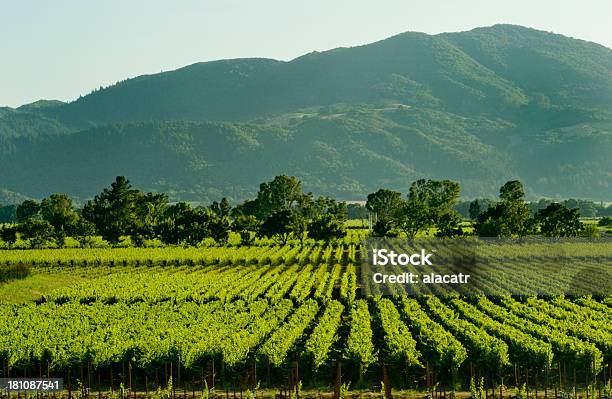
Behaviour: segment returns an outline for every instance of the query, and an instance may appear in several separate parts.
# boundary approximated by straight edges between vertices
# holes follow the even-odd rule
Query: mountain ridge
[[[508,24],[462,32],[431,35],[408,32],[365,45],[309,53],[286,62],[262,58],[245,58],[197,63],[171,71],[128,79],[66,104],[52,103],[0,111],[0,166],[10,174],[0,179],[0,187],[35,197],[61,190],[85,199],[118,174],[130,176],[144,188],[170,192],[177,199],[214,199],[225,194],[238,201],[252,195],[260,181],[285,172],[303,177],[307,190],[348,199],[360,198],[382,186],[405,191],[411,180],[423,177],[452,178],[462,182],[464,197],[493,196],[505,179],[521,178],[531,196],[576,197],[609,200],[612,164],[606,153],[612,150],[612,50],[597,44]],[[157,155],[157,165],[146,153]],[[64,181],[73,170],[74,181]]]

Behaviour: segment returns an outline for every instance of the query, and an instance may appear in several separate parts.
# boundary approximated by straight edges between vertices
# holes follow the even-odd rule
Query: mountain
[[[281,173],[301,176],[307,190],[344,199],[360,199],[380,186],[406,191],[411,181],[422,177],[449,178],[461,181],[464,197],[492,196],[507,179],[518,178],[525,182],[529,197],[575,197],[610,200],[612,182],[612,50],[596,44],[518,26],[498,25],[465,32],[430,35],[408,32],[368,45],[311,53],[288,62],[265,59],[238,59],[199,63],[173,71],[125,80],[66,104],[46,102],[16,109],[0,109],[0,186],[35,198],[60,190],[84,199],[91,196],[121,173],[141,188],[169,192],[174,199],[209,200],[226,196],[238,201],[255,193],[258,183]]]
[[[18,193],[12,192],[2,188],[0,188],[0,208],[4,205],[13,205],[18,204],[28,199],[29,198]]]

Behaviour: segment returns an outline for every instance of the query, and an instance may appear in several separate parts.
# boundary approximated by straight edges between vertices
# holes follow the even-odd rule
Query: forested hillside
[[[97,187],[117,175],[128,175],[142,188],[169,192],[175,199],[210,200],[224,195],[238,201],[255,192],[258,182],[283,172],[301,177],[307,190],[344,199],[362,199],[369,191],[382,186],[400,190],[417,178],[448,178],[461,182],[464,197],[492,196],[501,180],[522,179],[529,197],[578,197],[609,201],[612,178],[612,50],[599,45],[518,26],[500,25],[466,32],[435,35],[405,33],[372,44],[312,53],[287,62],[264,59],[226,60],[194,64],[178,70],[133,78],[94,92],[68,104],[46,101],[14,109],[0,108],[0,188],[39,198],[52,192],[66,192],[82,199],[90,197]]]

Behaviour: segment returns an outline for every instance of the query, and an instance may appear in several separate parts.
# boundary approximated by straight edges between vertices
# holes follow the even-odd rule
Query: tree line
[[[97,235],[112,245],[120,244],[128,236],[134,246],[144,246],[148,240],[157,240],[166,245],[198,246],[203,240],[210,238],[220,245],[227,243],[231,231],[238,233],[242,244],[249,245],[257,238],[268,238],[285,245],[289,239],[298,239],[301,243],[308,238],[318,241],[334,241],[346,236],[347,205],[323,196],[315,198],[311,193],[304,193],[298,178],[281,175],[261,184],[256,198],[232,208],[226,197],[207,206],[193,206],[186,202],[170,203],[166,194],[146,192],[135,189],[125,177],[120,176],[107,188],[90,200],[80,209],[76,209],[71,198],[65,194],[53,194],[41,201],[27,200],[17,206],[15,212],[15,222],[0,227],[0,239],[10,247],[15,244],[19,237],[28,242],[31,248],[52,245],[65,247],[67,237],[72,237],[83,247],[92,246]]]
[[[430,180],[423,179],[413,182],[405,199],[400,192],[384,189],[368,195],[366,207],[374,216],[373,233],[378,236],[397,236],[402,233],[409,238],[413,238],[422,233],[434,230],[435,237],[452,237],[472,234],[482,237],[522,237],[539,234],[548,237],[598,236],[599,232],[595,226],[582,224],[578,208],[570,208],[563,203],[552,202],[533,213],[525,199],[524,187],[519,180],[508,181],[500,188],[498,200],[490,201],[475,200],[469,203],[469,213],[472,229],[467,229],[460,214],[456,209],[460,191],[459,183],[448,180]]]
[[[26,200],[15,208],[15,222],[0,227],[0,239],[10,247],[16,243],[19,237],[34,247],[53,245],[64,248],[67,237],[72,237],[83,247],[91,246],[98,235],[112,245],[118,245],[128,237],[134,246],[143,246],[150,240],[157,240],[166,245],[196,246],[210,238],[220,245],[227,244],[231,231],[239,234],[241,245],[252,245],[256,238],[269,238],[284,246],[289,240],[298,240],[302,245],[306,239],[330,242],[346,237],[346,222],[349,214],[370,218],[373,236],[395,236],[404,235],[409,238],[432,231],[436,237],[452,237],[473,234],[483,237],[519,237],[537,234],[552,237],[565,237],[583,234],[592,235],[597,233],[580,222],[578,208],[568,208],[564,203],[551,202],[533,214],[524,199],[524,189],[520,181],[509,181],[500,188],[499,201],[474,200],[468,205],[473,229],[466,228],[463,218],[456,210],[460,192],[460,184],[449,180],[420,179],[412,183],[405,198],[397,191],[382,189],[368,195],[365,207],[354,204],[349,205],[324,196],[314,197],[312,193],[305,193],[297,177],[281,175],[268,182],[261,183],[256,197],[233,207],[225,197],[207,206],[194,206],[186,202],[170,203],[166,194],[136,190],[125,177],[119,175],[111,185],[86,203],[81,209],[76,209],[71,198],[65,194],[53,194],[41,201]]]

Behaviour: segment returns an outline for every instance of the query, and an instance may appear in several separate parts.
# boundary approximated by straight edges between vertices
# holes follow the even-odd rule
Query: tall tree
[[[74,208],[71,198],[64,194],[53,194],[47,198],[43,199],[40,206],[42,218],[50,223],[54,230],[54,238],[57,244],[61,249],[65,244],[66,236],[73,234],[79,217]]]
[[[288,209],[282,209],[274,212],[265,219],[261,225],[258,234],[261,237],[267,237],[273,239],[282,245],[286,244],[293,234],[293,213]]]
[[[431,209],[435,210],[439,213],[442,213],[452,208],[456,203],[459,197],[460,191],[460,187],[459,183],[448,180],[431,180],[421,179],[412,183],[412,184],[409,190],[408,199],[411,201],[418,201],[424,204]]]
[[[469,209],[469,215],[470,219],[474,220],[478,220],[477,219],[480,214],[482,210],[480,203],[478,199],[473,200],[475,201],[470,202]]]
[[[209,210],[202,208],[193,209],[188,203],[180,202],[167,208],[157,228],[161,241],[167,244],[181,244],[193,246],[197,246],[206,238],[210,236],[209,225],[212,214]]]
[[[517,202],[523,200],[525,195],[523,185],[520,181],[516,180],[512,180],[505,183],[500,189],[500,199],[503,201]]]
[[[135,210],[136,206],[137,191],[133,189],[129,181],[124,176],[118,176],[109,189],[105,189],[92,200],[88,201],[83,208],[82,214],[85,219],[93,223],[104,239],[113,244],[120,242],[122,236],[130,234],[135,223],[137,215]]]
[[[157,231],[157,227],[168,204],[168,198],[166,194],[160,193],[145,193],[137,191],[134,196],[134,208],[133,206],[134,215],[132,222],[128,229],[130,235],[133,243],[139,247],[144,245],[146,240],[150,240],[156,237]]]
[[[280,175],[275,177],[272,181],[261,183],[256,199],[257,205],[257,215],[261,220],[277,211],[290,209],[299,202],[303,200],[305,195],[302,190],[301,183],[295,176]]]
[[[249,245],[253,244],[254,238],[258,231],[260,226],[260,223],[255,216],[251,215],[239,215],[233,222],[232,226],[232,230],[240,235],[242,245]]]
[[[17,206],[16,213],[17,221],[21,223],[29,219],[35,218],[40,216],[40,205],[37,201],[31,200],[24,200],[21,204]]]
[[[486,211],[481,213],[475,226],[476,231],[480,237],[509,237],[518,236],[520,237],[535,233],[536,225],[535,221],[531,216],[531,212],[524,200],[524,191],[522,185],[519,181],[509,181],[500,188],[500,202],[490,205]]]
[[[388,219],[392,214],[400,205],[402,201],[401,198],[401,193],[386,189],[379,189],[378,191],[367,196],[366,209],[376,214],[379,219]]]
[[[232,208],[226,197],[222,198],[220,202],[214,201],[211,205],[210,210],[220,218],[229,217],[232,210]]]
[[[73,228],[72,237],[78,241],[81,248],[91,247],[95,242],[93,237],[95,236],[97,232],[94,224],[80,216]]]
[[[409,200],[407,201],[402,201],[401,205],[399,206],[393,216],[393,223],[396,228],[400,230],[409,238],[414,238],[421,232],[435,225],[436,218],[434,213],[431,208],[421,201],[417,200]]]

